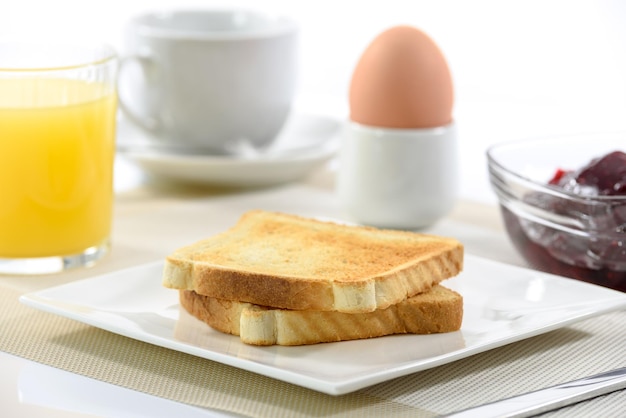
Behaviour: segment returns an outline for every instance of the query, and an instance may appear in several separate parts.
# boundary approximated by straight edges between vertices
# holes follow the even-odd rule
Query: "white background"
[[[352,71],[362,51],[375,36],[388,27],[399,24],[411,24],[427,32],[440,46],[447,58],[453,74],[456,96],[454,116],[458,124],[462,158],[462,196],[484,200],[494,200],[487,182],[484,152],[493,143],[534,136],[602,131],[626,130],[626,3],[618,0],[472,0],[413,0],[349,1],[331,0],[301,1],[231,1],[117,0],[99,1],[77,0],[0,0],[0,37],[25,36],[47,38],[54,36],[101,38],[124,53],[123,32],[128,19],[135,14],[151,9],[241,7],[266,10],[293,15],[301,24],[301,63],[298,101],[305,104],[316,103],[336,110],[340,117],[347,115],[347,91]]]

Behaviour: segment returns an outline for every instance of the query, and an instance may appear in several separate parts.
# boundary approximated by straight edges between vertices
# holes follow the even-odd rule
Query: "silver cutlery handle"
[[[497,417],[501,418],[528,417],[556,409],[608,393],[626,388],[626,367],[618,369],[550,387],[486,404],[447,415],[444,417],[467,418],[478,417],[482,418]]]

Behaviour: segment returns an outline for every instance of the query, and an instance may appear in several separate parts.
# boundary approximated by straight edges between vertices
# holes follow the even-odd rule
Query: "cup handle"
[[[149,89],[156,84],[156,64],[148,52],[139,54],[126,56],[121,58],[119,66],[118,83],[117,87],[118,93],[118,100],[119,106],[125,116],[138,126],[148,131],[155,133],[159,131],[162,125],[160,120],[156,114],[143,116],[133,110],[130,99],[128,101],[128,95],[124,92],[122,87],[124,78],[130,66],[137,65],[141,70],[143,81],[141,84],[143,89]]]

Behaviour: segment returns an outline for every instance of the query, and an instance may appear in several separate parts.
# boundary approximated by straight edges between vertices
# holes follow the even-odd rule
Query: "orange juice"
[[[112,185],[115,129],[116,96],[114,91],[103,84],[61,79],[0,79],[0,258],[41,257],[76,254],[107,241],[111,227],[113,189]]]

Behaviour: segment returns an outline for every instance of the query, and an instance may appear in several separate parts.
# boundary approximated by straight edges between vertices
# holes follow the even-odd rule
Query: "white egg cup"
[[[340,163],[337,180],[337,192],[340,203],[349,216],[359,223],[383,228],[400,229],[419,229],[431,225],[450,212],[457,198],[458,172],[458,160],[456,128],[454,123],[440,127],[424,129],[396,129],[372,127],[350,122],[346,128],[340,156]]]

